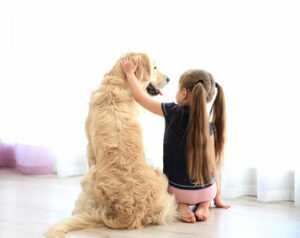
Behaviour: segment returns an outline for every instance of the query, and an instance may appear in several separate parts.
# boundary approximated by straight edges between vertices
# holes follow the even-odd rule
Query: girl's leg
[[[181,220],[189,223],[195,223],[196,221],[195,215],[194,214],[190,209],[188,205],[189,204],[182,203],[178,203],[178,212],[179,210]]]
[[[207,220],[209,215],[210,201],[214,199],[216,195],[217,189],[216,184],[213,184],[206,192],[206,201],[200,201],[195,212],[195,216],[196,216],[198,220],[202,221]]]
[[[216,195],[216,186],[214,183],[213,185],[207,188],[195,190],[187,190],[179,189],[169,185],[168,190],[169,193],[174,194],[176,199],[178,203],[178,210],[180,213],[182,221],[183,220],[187,222],[193,222],[195,217],[193,213],[189,209],[188,205],[198,204],[197,208],[195,212],[197,219],[202,221],[207,219],[209,215],[209,213],[210,201],[214,199]]]

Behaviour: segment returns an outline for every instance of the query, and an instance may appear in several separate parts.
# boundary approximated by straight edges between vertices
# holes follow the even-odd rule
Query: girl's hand
[[[220,196],[217,195],[214,200],[214,205],[218,208],[223,208],[227,209],[231,207],[230,205],[224,204],[221,202]]]
[[[121,67],[126,76],[132,74],[134,74],[138,66],[138,61],[137,59],[135,63],[133,63],[131,56],[127,56],[129,57],[124,57],[121,61]]]

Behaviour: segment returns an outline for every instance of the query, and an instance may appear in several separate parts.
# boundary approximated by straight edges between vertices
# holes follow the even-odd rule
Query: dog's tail
[[[99,227],[103,226],[103,222],[101,218],[91,216],[79,215],[74,215],[74,216],[67,218],[66,218],[61,221],[60,221],[48,229],[44,232],[44,236],[48,238],[63,238],[65,235],[67,233],[74,230],[77,230],[85,228],[92,228]]]

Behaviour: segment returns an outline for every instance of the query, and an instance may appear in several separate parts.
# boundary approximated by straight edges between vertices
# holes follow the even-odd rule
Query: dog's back
[[[105,76],[99,88],[93,92],[91,97],[88,116],[86,122],[86,132],[88,140],[88,159],[90,167],[99,163],[105,164],[113,160],[118,160],[121,156],[125,161],[130,161],[135,156],[143,154],[142,135],[140,124],[138,122],[137,117],[138,111],[136,102],[134,100],[128,87],[123,87],[122,80],[111,76]]]

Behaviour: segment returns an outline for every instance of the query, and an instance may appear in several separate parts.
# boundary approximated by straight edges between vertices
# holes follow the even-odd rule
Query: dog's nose
[[[167,77],[166,78],[167,83],[171,80],[169,79],[171,78]]]

